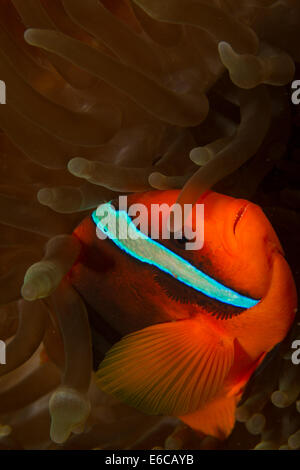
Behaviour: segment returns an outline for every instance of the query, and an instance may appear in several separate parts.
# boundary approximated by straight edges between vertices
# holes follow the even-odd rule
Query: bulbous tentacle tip
[[[189,177],[189,175],[169,176],[167,176],[159,172],[153,172],[149,175],[148,180],[150,186],[158,190],[166,190],[182,188],[183,185],[185,184]]]
[[[24,32],[24,39],[28,44],[33,45],[34,45],[33,41],[32,41],[34,33],[34,28],[27,28]]]
[[[0,438],[9,436],[11,434],[12,430],[11,426],[7,425],[1,425],[0,423]]]
[[[274,391],[271,396],[271,400],[274,405],[279,408],[285,408],[291,404],[288,396],[285,392],[278,390],[276,391]]]
[[[251,417],[251,413],[247,406],[243,405],[236,409],[236,415],[235,413],[236,421],[237,421],[241,423],[246,423]]]
[[[239,56],[233,49],[231,45],[225,41],[220,41],[218,45],[218,49],[220,57],[224,66],[228,68],[236,64],[238,60]]]
[[[50,206],[54,199],[54,194],[51,188],[44,188],[40,190],[39,190],[37,194],[37,198],[41,205]]]
[[[250,420],[253,415],[253,410],[252,412],[251,407],[247,406],[247,402],[245,402],[245,403],[237,408],[235,412],[235,419],[240,423],[245,423],[245,424]]]
[[[49,403],[49,409],[51,417],[50,437],[54,443],[61,444],[65,443],[73,432],[77,433],[84,430],[84,425],[90,413],[91,409],[90,401],[88,399],[85,395],[74,389],[65,387],[61,387],[56,390],[51,397]]]
[[[63,278],[71,268],[80,251],[80,244],[75,237],[67,235],[59,235],[51,239],[47,242],[45,257],[40,261],[32,265],[26,272],[23,285],[21,289],[21,294],[24,299],[28,301],[33,301],[39,299],[46,298],[56,290]]]
[[[197,147],[193,149],[192,149],[190,153],[190,159],[196,164],[200,166],[203,166],[209,162],[213,157],[213,156],[206,147]]]
[[[300,430],[298,430],[298,431],[291,435],[288,440],[288,445],[290,449],[295,450],[299,449],[300,447]]]
[[[49,296],[52,291],[57,287],[56,272],[55,266],[49,261],[41,261],[31,266],[27,271],[24,279],[24,283],[21,289],[21,294],[24,299],[28,301],[32,301]]]
[[[255,56],[248,54],[243,55],[237,54],[229,43],[223,41],[218,44],[219,56],[224,66],[228,69],[232,82],[237,86],[244,89],[251,89],[264,82],[262,62]]]
[[[261,413],[256,413],[251,416],[251,417],[246,423],[246,428],[250,434],[255,435],[260,435],[262,432],[266,424],[266,420],[265,416]]]
[[[75,176],[83,178],[87,178],[90,176],[89,171],[89,161],[86,159],[78,157],[74,157],[76,158],[71,159],[68,164],[68,168],[69,172]]]
[[[254,450],[276,450],[278,449],[278,445],[275,442],[271,441],[261,441],[261,442],[257,444],[254,448]]]
[[[169,189],[169,187],[167,183],[167,179],[166,176],[161,173],[157,172],[154,172],[150,174],[148,179],[149,183],[152,187],[156,189],[161,190]]]

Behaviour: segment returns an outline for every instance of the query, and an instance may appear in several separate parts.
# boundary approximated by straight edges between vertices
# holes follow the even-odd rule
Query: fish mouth
[[[233,225],[233,231],[234,235],[236,234],[236,230],[239,223],[242,219],[246,212],[248,207],[249,207],[250,203],[247,203],[241,206],[236,214]]]

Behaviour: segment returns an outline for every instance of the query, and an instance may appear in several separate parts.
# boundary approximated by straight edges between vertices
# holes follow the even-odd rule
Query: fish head
[[[197,203],[204,203],[204,242],[203,249],[198,251],[198,258],[205,262],[208,273],[234,289],[245,293],[252,298],[261,299],[266,294],[271,280],[274,257],[279,256],[285,256],[279,240],[271,224],[259,206],[244,199],[238,199],[212,192],[207,192]]]
[[[178,200],[179,190],[153,191],[129,195],[127,198],[118,198],[105,205],[112,217],[123,221],[125,225],[145,235],[146,239],[142,240],[114,239],[109,236],[104,240],[98,239],[95,230],[105,226],[95,213],[76,230],[76,234],[83,243],[85,255],[83,262],[72,270],[72,280],[97,311],[99,305],[103,308],[104,303],[103,298],[107,297],[106,310],[111,309],[111,304],[116,303],[115,311],[122,310],[122,319],[128,309],[130,318],[134,316],[133,325],[142,324],[185,318],[199,314],[205,314],[222,318],[229,318],[255,305],[267,294],[272,277],[272,266],[276,256],[283,256],[281,245],[271,225],[259,207],[243,199],[236,199],[210,191],[202,195],[194,206],[188,207],[184,216],[189,233],[195,233],[204,242],[193,249],[193,243],[188,244],[184,234],[178,238],[166,228],[170,218],[170,210]],[[146,312],[144,316],[140,316],[141,309]],[[111,296],[111,292],[118,292],[117,296]],[[197,205],[202,208],[198,213]]]

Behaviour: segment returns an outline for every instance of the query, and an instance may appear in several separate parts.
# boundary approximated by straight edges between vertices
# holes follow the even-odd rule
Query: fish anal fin
[[[100,365],[97,375],[97,384],[103,391],[113,395],[118,399],[148,414],[172,415],[176,416],[185,414],[196,410],[218,393],[221,388],[232,366],[234,357],[234,348],[233,341],[227,338],[222,338],[219,333],[214,330],[208,322],[191,319],[154,325],[126,336],[112,347]]]
[[[193,429],[206,435],[212,436],[220,440],[226,439],[232,431],[235,423],[235,416],[236,406],[239,399],[237,396],[226,397],[228,396],[216,398],[202,408],[193,413],[182,416],[178,416],[181,420]]]
[[[247,353],[241,345],[237,338],[234,341],[234,363],[226,379],[225,386],[225,390],[228,396],[238,395],[241,394],[245,386],[254,372],[261,363],[265,357],[266,353],[262,353],[257,359],[253,360]]]

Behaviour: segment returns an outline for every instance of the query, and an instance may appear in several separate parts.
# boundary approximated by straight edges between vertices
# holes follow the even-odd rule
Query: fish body
[[[121,218],[140,237],[131,241],[115,238],[107,231],[108,236],[103,241],[97,237],[96,229],[102,233],[107,229],[95,213],[79,226],[74,233],[82,245],[82,253],[69,274],[70,281],[84,299],[93,316],[98,334],[105,332],[106,341],[97,374],[97,382],[101,389],[145,413],[176,416],[196,430],[223,439],[229,435],[234,425],[236,406],[250,377],[268,352],[285,337],[294,319],[297,300],[295,285],[279,241],[271,225],[259,207],[245,200],[237,199],[207,191],[197,202],[204,205],[204,244],[200,250],[186,250],[186,244],[172,237],[168,240],[162,238],[164,228],[167,223],[168,212],[163,213],[159,218],[158,239],[154,240],[132,224],[132,218],[114,202],[106,205],[113,217]],[[146,217],[150,228],[152,204],[165,204],[170,207],[176,202],[178,191],[154,191],[128,196],[128,207],[141,203],[148,209]],[[194,208],[186,223],[195,229]]]

